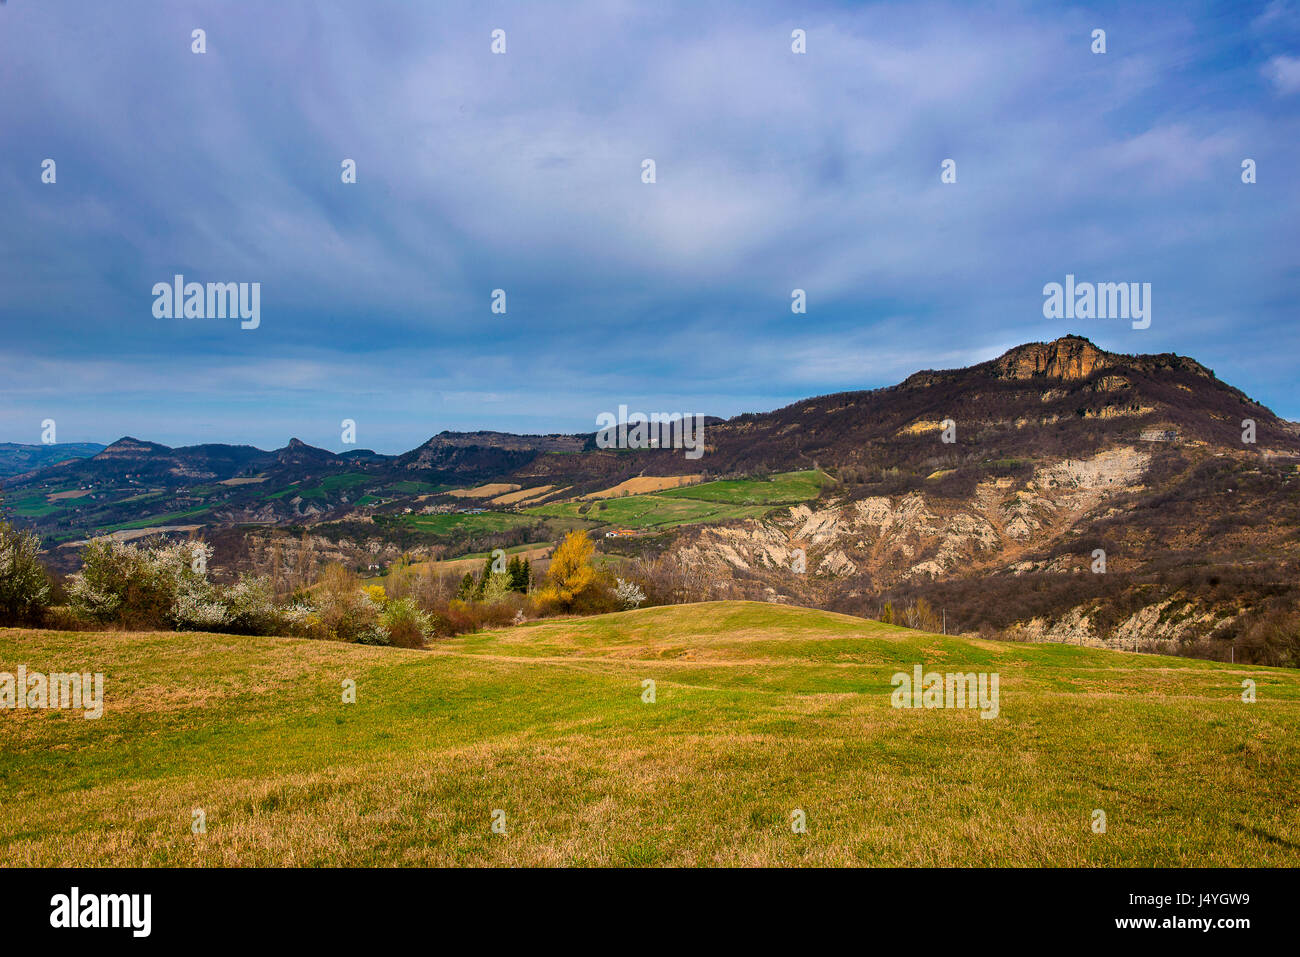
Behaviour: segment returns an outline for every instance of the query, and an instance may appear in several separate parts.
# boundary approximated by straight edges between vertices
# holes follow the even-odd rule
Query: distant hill
[[[0,443],[0,478],[17,475],[45,467],[69,459],[83,459],[93,456],[103,450],[105,446],[94,443],[69,443],[46,445],[29,445],[9,443]]]

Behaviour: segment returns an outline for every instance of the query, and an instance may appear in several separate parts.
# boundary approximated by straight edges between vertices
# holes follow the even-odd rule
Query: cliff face
[[[1057,378],[1068,381],[1085,379],[1097,370],[1113,366],[1118,357],[1100,349],[1084,338],[1067,336],[1048,343],[1032,343],[1009,351],[994,362],[994,374],[1000,379],[1027,379],[1035,377]]]
[[[1062,383],[1081,382],[1100,370],[1113,370],[1118,373],[1135,372],[1158,376],[1164,373],[1182,372],[1213,379],[1213,373],[1193,359],[1168,353],[1131,355],[1104,351],[1082,336],[1067,335],[1050,342],[1037,342],[1014,347],[998,358],[967,369],[945,370],[928,370],[916,373],[902,383],[903,388],[932,387],[939,384],[960,382],[972,387],[981,377],[1007,381],[1056,380]]]
[[[1039,553],[1071,537],[1088,517],[1106,509],[1115,497],[1140,490],[1152,457],[1147,449],[1124,445],[1085,459],[1044,463],[1025,479],[999,478],[980,483],[969,498],[953,499],[922,491],[836,501],[833,497],[820,507],[801,505],[726,527],[702,528],[678,547],[684,561],[715,570],[749,572],[773,586],[798,593],[807,585],[826,594],[864,585],[885,588],[913,579],[931,580],[991,571],[1025,572],[1046,566]],[[809,577],[798,576],[791,572],[794,550],[803,549]]]
[[[1300,499],[1298,458],[1186,445],[1176,441],[1121,444],[1087,457],[1040,458],[1031,469],[984,479],[966,493],[941,493],[942,469],[912,491],[860,495],[861,485],[829,484],[822,499],[721,526],[683,530],[670,548],[671,559],[719,587],[718,595],[734,594],[876,616],[888,600],[897,609],[920,598],[945,611],[949,625],[970,634],[986,628],[1009,637],[1183,653],[1187,648],[1204,657],[1227,657],[1230,643],[1241,638],[1262,663],[1289,664],[1297,660],[1267,645],[1288,633],[1279,623],[1297,607],[1296,573],[1300,566]]]

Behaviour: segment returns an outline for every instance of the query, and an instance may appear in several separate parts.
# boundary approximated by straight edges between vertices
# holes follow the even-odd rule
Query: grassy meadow
[[[581,518],[598,523],[639,529],[668,528],[686,524],[714,523],[749,517],[759,517],[769,510],[767,506],[739,506],[729,504],[668,497],[658,493],[584,503],[557,503],[528,509],[526,513],[547,518]]]
[[[721,480],[660,491],[592,501],[552,503],[525,509],[527,514],[548,518],[571,518],[636,529],[670,528],[687,524],[719,523],[738,519],[762,517],[775,506],[816,499],[826,478],[823,473],[814,470],[776,474],[768,479]]]
[[[658,494],[670,498],[680,498],[740,505],[769,505],[792,504],[817,498],[828,477],[817,469],[776,474],[767,479],[721,480],[666,490]]]
[[[1300,673],[1055,645],[996,643],[933,635],[826,612],[748,602],[719,602],[543,622],[444,641],[426,652],[290,639],[161,633],[77,633],[0,629],[0,671],[103,671],[106,676],[104,717],[95,721],[67,711],[0,711],[0,858],[8,865],[1061,865],[1300,866]],[[998,672],[1001,714],[987,721],[975,710],[892,709],[890,676],[919,662],[928,670]],[[1242,678],[1257,682],[1257,703],[1241,702]],[[341,702],[344,679],[356,681],[356,704]],[[1090,829],[1094,808],[1106,811],[1106,833]],[[190,831],[196,807],[206,814],[206,834]],[[806,814],[806,834],[790,827],[796,809]],[[655,703],[642,702],[645,679],[655,681]],[[504,811],[504,833],[493,833],[493,811]]]
[[[453,532],[486,533],[509,531],[514,528],[537,524],[536,519],[514,513],[486,511],[480,514],[448,513],[406,515],[400,516],[400,523],[419,531],[440,534],[448,534]]]

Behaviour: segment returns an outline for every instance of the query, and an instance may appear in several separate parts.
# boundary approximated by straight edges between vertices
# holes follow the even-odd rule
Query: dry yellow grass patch
[[[703,478],[702,474],[658,477],[646,476],[633,478],[610,488],[580,496],[579,500],[591,500],[616,497],[625,493],[630,495],[655,492],[697,483]]]
[[[216,484],[230,486],[236,486],[261,483],[267,481],[267,476],[257,476],[255,477],[240,477],[223,480]]]
[[[896,434],[903,435],[912,435],[942,430],[942,422],[934,421],[919,420],[899,430]]]
[[[509,505],[524,502],[531,499],[542,497],[556,487],[549,484],[525,489],[498,496],[490,501],[493,505]]]
[[[47,501],[52,502],[56,501],[83,497],[90,494],[91,490],[87,489],[85,490],[73,490],[47,494]]]
[[[500,483],[490,483],[470,489],[457,489],[449,491],[446,494],[456,497],[471,498],[487,498],[518,490],[522,487],[516,484]]]
[[[548,499],[554,502],[563,501],[559,497],[571,489],[573,486],[564,486],[537,496],[519,504],[535,505],[540,504]]]

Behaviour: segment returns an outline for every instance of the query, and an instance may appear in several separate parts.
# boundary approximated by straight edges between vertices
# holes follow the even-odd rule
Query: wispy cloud
[[[1296,143],[1294,9],[1274,3],[1238,23],[1170,5],[1102,12],[939,3],[785,5],[581,2],[564,7],[332,2],[168,7],[128,3],[7,4],[0,12],[0,84],[22,94],[0,100],[0,311],[7,438],[28,434],[31,417],[58,399],[69,418],[61,433],[97,438],[205,435],[278,444],[290,433],[330,438],[339,417],[367,415],[389,450],[411,447],[441,427],[585,430],[610,396],[661,398],[715,414],[778,406],[801,395],[886,385],[915,370],[988,357],[1005,344],[1077,331],[1113,349],[1192,353],[1294,417],[1293,376],[1265,359],[1300,348],[1292,252],[1300,189],[1286,171]],[[1147,333],[1042,320],[1041,286],[1069,272],[1154,283],[1157,314]],[[150,287],[180,272],[194,281],[261,281],[264,322],[254,333],[214,320],[155,320]],[[40,161],[57,159],[58,184],[40,183]],[[791,289],[807,290],[808,314],[790,313]],[[1093,27],[1107,29],[1108,53],[1089,52]],[[957,184],[938,182],[942,159],[957,160]],[[1244,157],[1259,162],[1257,184],[1239,182]],[[492,55],[489,32],[507,30],[508,53]],[[807,30],[808,54],[790,52],[793,28]],[[208,53],[191,53],[190,32],[206,29]],[[489,311],[495,288],[507,290],[507,315]],[[339,181],[344,158],[357,161],[357,184]],[[644,158],[657,161],[657,183],[640,182]]]

